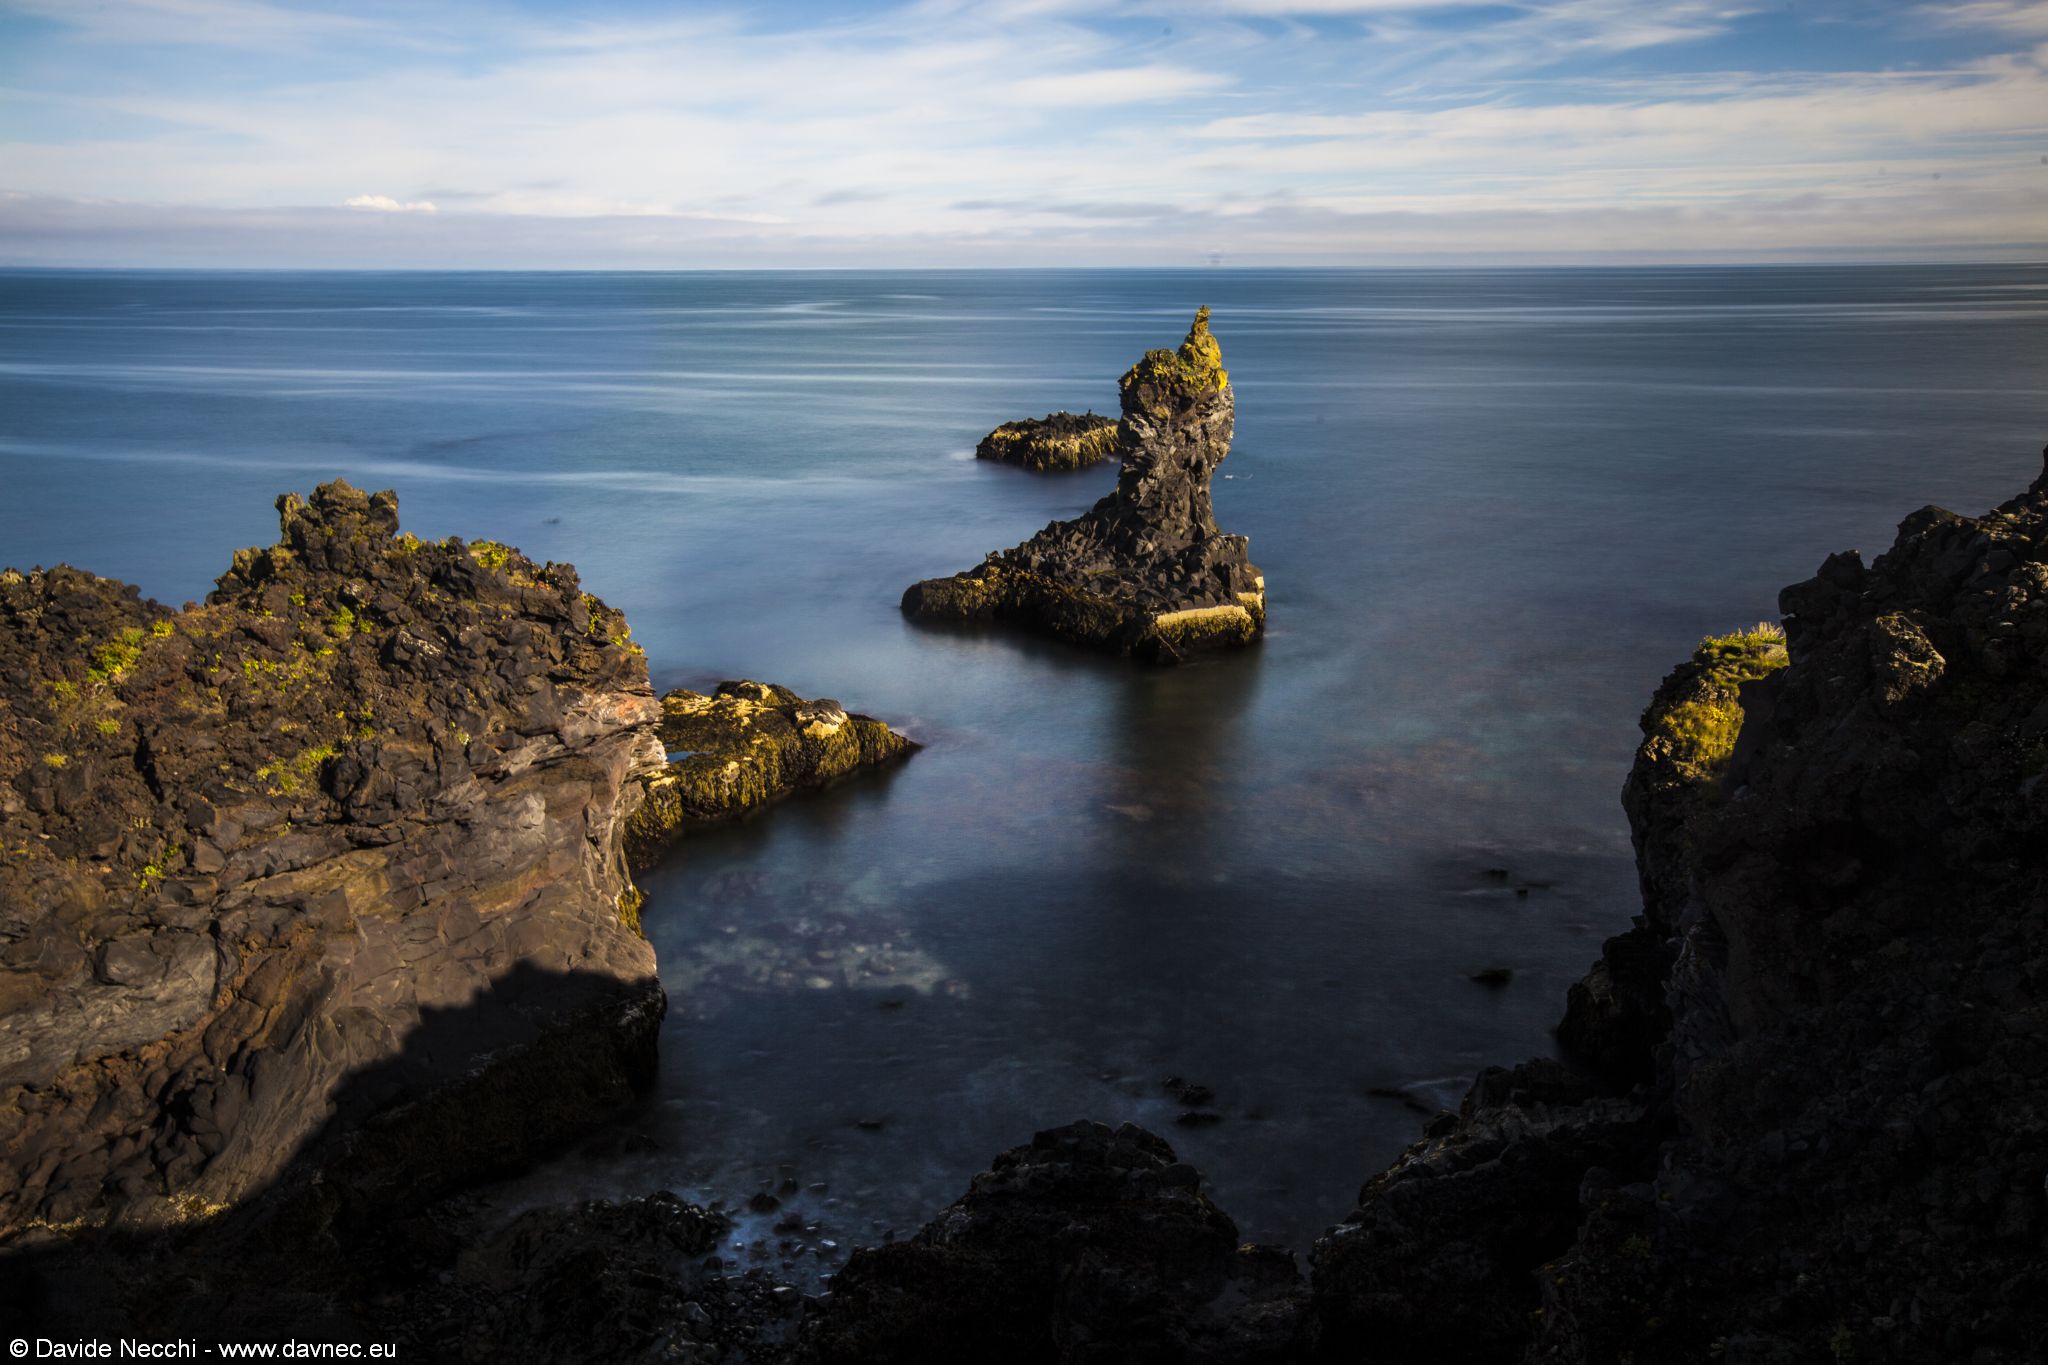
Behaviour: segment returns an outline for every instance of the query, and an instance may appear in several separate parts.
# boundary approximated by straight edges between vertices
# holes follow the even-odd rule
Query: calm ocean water
[[[1978,512],[2031,481],[2048,428],[2048,266],[1554,271],[482,275],[0,273],[0,562],[77,562],[170,602],[202,596],[235,547],[274,540],[273,496],[336,476],[398,491],[409,530],[493,537],[580,567],[587,586],[628,612],[662,687],[752,676],[881,715],[929,746],[903,768],[695,839],[650,878],[646,921],[673,998],[659,1091],[637,1119],[501,1194],[505,1202],[674,1190],[732,1201],[793,1178],[796,1207],[845,1245],[922,1222],[1002,1148],[1076,1116],[1147,1123],[1203,1169],[1247,1236],[1303,1246],[1418,1129],[1415,1109],[1375,1088],[1451,1105],[1476,1068],[1545,1051],[1567,987],[1636,908],[1619,790],[1651,687],[1700,635],[1775,615],[1775,592],[1839,548],[1883,549],[1901,515],[1929,501]],[[1144,348],[1174,344],[1206,302],[1237,386],[1239,434],[1215,503],[1268,575],[1272,632],[1258,651],[1173,672],[1147,672],[1014,636],[914,628],[895,609],[909,581],[967,566],[1100,496],[1112,470],[1049,479],[974,463],[971,446],[995,422],[1062,408],[1115,411],[1115,378]],[[1168,1074],[1212,1087],[1220,1122],[1183,1128]],[[1489,966],[1515,973],[1498,991],[1466,979]]]

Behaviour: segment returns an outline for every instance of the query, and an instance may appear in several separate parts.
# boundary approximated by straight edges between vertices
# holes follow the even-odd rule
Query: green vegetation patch
[[[1763,622],[1751,630],[1703,639],[1688,663],[1672,676],[1644,716],[1645,750],[1693,777],[1711,777],[1732,756],[1745,716],[1739,701],[1740,684],[1769,676],[1789,663],[1782,628]]]

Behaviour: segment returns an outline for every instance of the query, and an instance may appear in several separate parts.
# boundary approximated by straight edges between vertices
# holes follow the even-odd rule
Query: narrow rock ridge
[[[821,788],[862,768],[882,765],[908,756],[920,746],[870,716],[848,712],[834,699],[805,700],[786,687],[750,681],[721,682],[709,696],[680,688],[662,696],[660,735],[668,762],[643,781],[644,799],[627,820],[627,850],[636,868],[649,865],[689,826],[741,817],[799,791]]]
[[[1121,379],[1117,448],[1121,462],[1117,487],[1079,519],[1052,523],[1026,543],[990,556],[979,568],[913,585],[902,598],[905,613],[931,620],[1012,622],[1082,644],[1155,662],[1177,662],[1206,651],[1250,644],[1263,632],[1265,619],[1264,578],[1249,561],[1247,539],[1219,531],[1212,513],[1210,484],[1234,433],[1234,395],[1204,307],[1178,351],[1150,350]]]
[[[1118,420],[1094,414],[1076,415],[1065,411],[1048,414],[1045,418],[1013,421],[997,427],[976,446],[976,458],[1042,471],[1070,471],[1093,465],[1118,453]]]
[[[295,1153],[334,1174],[323,1201],[415,1199],[505,1170],[626,1101],[650,1071],[663,1002],[651,949],[621,914],[633,899],[621,839],[642,778],[661,768],[660,709],[621,616],[582,591],[570,565],[539,565],[494,542],[424,542],[398,532],[397,498],[336,483],[279,499],[280,543],[238,553],[205,605],[172,612],[128,587],[67,567],[0,574],[0,1211],[0,1232],[118,1222],[141,1228],[208,1218],[284,1177]],[[464,1141],[415,1141],[408,1135],[450,1132],[455,1104]]]

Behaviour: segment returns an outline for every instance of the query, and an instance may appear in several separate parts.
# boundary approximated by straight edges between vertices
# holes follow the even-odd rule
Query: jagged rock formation
[[[1001,620],[1015,622],[1084,644],[1160,662],[1176,662],[1199,652],[1251,643],[1265,628],[1264,579],[1248,559],[1247,540],[1218,530],[1211,509],[1210,480],[1231,445],[1235,400],[1204,307],[1178,351],[1150,350],[1121,379],[1117,446],[1121,461],[1117,487],[1079,519],[1052,523],[1026,543],[991,556],[977,569],[913,585],[902,598],[905,612],[931,620]]]
[[[1118,420],[1090,413],[1081,415],[1057,411],[1041,419],[1023,419],[998,426],[976,446],[976,457],[1040,471],[1067,471],[1083,468],[1108,458],[1117,452]]]
[[[1463,1107],[1364,1190],[1358,1211],[1315,1249],[1313,1281],[1324,1354],[1374,1347],[1377,1359],[1583,1361],[2033,1360],[2048,1332],[2048,895],[2044,895],[2048,791],[2048,474],[2023,496],[1978,519],[1927,507],[1904,520],[1895,546],[1870,566],[1845,553],[1781,595],[1789,662],[1768,630],[1708,642],[1658,690],[1625,795],[1644,885],[1645,913],[1573,998],[1566,1039],[1596,1064],[1593,1079],[1568,1080],[1542,1062],[1482,1077]]]
[[[642,776],[660,768],[659,707],[621,616],[582,591],[569,565],[538,565],[492,542],[429,544],[398,533],[396,497],[335,484],[280,498],[281,542],[238,554],[205,605],[174,613],[122,585],[68,567],[0,576],[0,1231],[116,1220],[141,1228],[212,1214],[285,1177],[295,1154],[317,1151],[325,1210],[408,1200],[503,1170],[623,1101],[649,1070],[664,1004],[651,951],[621,913],[634,899],[619,837]]]
[[[909,1240],[857,1252],[835,1278],[831,1300],[805,1328],[797,1358],[808,1365],[971,1361],[1039,1365],[1049,1362],[1278,1362],[1297,1358],[1301,1289],[1291,1254],[1238,1243],[1235,1225],[1200,1190],[1200,1177],[1161,1139],[1141,1129],[1083,1122],[1040,1133],[1029,1144],[1001,1154],[965,1195]]]
[[[436,1227],[423,1246],[430,1258],[406,1269],[402,1299],[379,1314],[385,1341],[402,1334],[401,1357],[483,1365],[530,1361],[540,1365],[632,1365],[694,1360],[761,1361],[783,1359],[801,1316],[802,1300],[791,1288],[777,1285],[759,1270],[729,1274],[718,1254],[732,1221],[662,1192],[616,1204],[598,1201],[569,1208],[531,1210],[501,1228],[481,1228],[461,1218]],[[456,1250],[450,1262],[430,1257],[435,1242]]]
[[[662,697],[660,734],[668,760],[660,771],[644,780],[645,798],[626,823],[628,850],[636,866],[647,864],[689,825],[739,817],[798,791],[824,786],[863,767],[880,765],[908,755],[919,746],[870,716],[847,712],[833,699],[804,700],[788,688],[748,681],[721,682],[709,696],[678,688]]]

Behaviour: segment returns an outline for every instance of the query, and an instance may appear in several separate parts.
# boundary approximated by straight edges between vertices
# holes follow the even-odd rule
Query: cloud
[[[353,209],[389,213],[419,213],[432,214],[438,211],[435,203],[428,201],[403,202],[384,195],[357,195],[344,201],[345,207]]]
[[[377,25],[364,17],[269,3],[259,0],[97,0],[89,5],[73,0],[7,0],[4,9],[65,24],[79,37],[104,43],[227,47],[242,49],[295,50],[340,38],[374,34]]]
[[[2048,38],[2048,0],[1963,0],[1962,3],[1941,4],[1922,7],[1919,13],[1943,25],[1960,28],[1982,28],[2026,38]]]
[[[1221,75],[1166,65],[1098,69],[1027,78],[1010,83],[1005,94],[1020,105],[1044,107],[1096,107],[1157,101],[1212,90],[1229,82]]]
[[[1612,251],[1699,253],[1721,232],[1734,250],[1985,252],[1991,243],[2048,240],[2037,205],[2048,182],[2048,58],[2024,39],[2044,0],[1969,0],[1880,16],[1829,1],[1761,15],[1736,0],[1495,0],[1489,4],[1342,0],[927,0],[881,9],[692,8],[682,17],[510,9],[485,0],[364,1],[346,13],[245,0],[108,0],[105,9],[26,0],[48,22],[0,55],[10,114],[0,138],[0,186],[19,196],[0,228],[0,258],[150,261],[149,215],[162,222],[162,258],[217,258],[193,224],[211,223],[253,262],[498,264],[709,263],[1104,263],[1221,249],[1235,259],[1376,261],[1415,252],[1563,251],[1573,232]],[[191,22],[186,43],[136,48],[120,31],[206,14],[246,20],[278,54],[208,49],[208,25]],[[1789,37],[1827,38],[1825,67],[1788,70]],[[75,239],[17,238],[58,217],[75,225]],[[1919,65],[1937,28],[1942,69]]]

